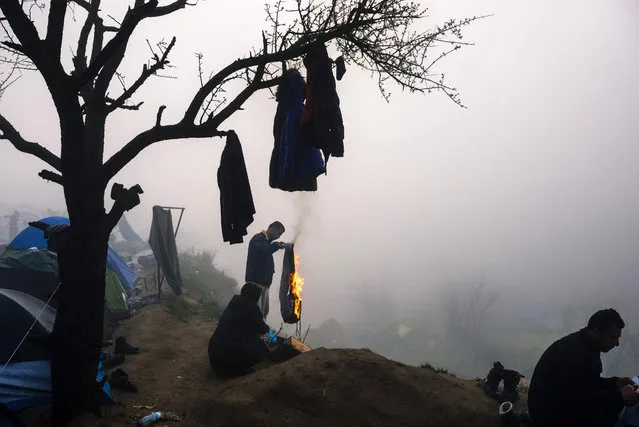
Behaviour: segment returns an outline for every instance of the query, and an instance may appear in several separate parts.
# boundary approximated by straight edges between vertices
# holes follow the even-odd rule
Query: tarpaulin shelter
[[[178,252],[175,238],[177,229],[174,231],[171,209],[182,209],[182,213],[184,208],[170,208],[155,205],[152,210],[153,214],[150,234],[149,239],[149,243],[158,266],[164,274],[169,285],[178,296],[182,293],[181,289],[183,285],[180,270]],[[158,283],[158,294],[161,294],[162,277]]]
[[[32,248],[47,249],[47,244],[44,238],[44,233],[35,227],[29,226],[17,235],[7,246],[5,253]],[[107,257],[107,267],[117,273],[122,283],[123,287],[128,293],[133,288],[133,284],[136,279],[136,275],[128,266],[124,260],[118,255],[116,251],[109,247]],[[40,221],[49,225],[66,224],[70,224],[69,218],[63,217],[48,217],[40,220]]]
[[[55,255],[47,251],[47,245],[42,230],[29,226],[19,233],[0,256],[0,286],[23,291],[46,301],[57,284],[58,271]],[[126,299],[130,294],[137,276],[131,269],[113,249],[109,247],[107,257],[105,298],[108,310],[115,318],[128,317]],[[69,224],[68,218],[62,217],[48,217],[40,220],[48,225]]]
[[[31,407],[50,404],[51,398],[50,351],[47,346],[46,339],[53,329],[57,310],[32,296],[15,290],[0,289],[0,320],[2,327],[0,334],[0,403],[5,411],[15,413]],[[104,405],[113,403],[109,383],[105,381],[102,387]],[[7,416],[0,412],[0,427],[6,427],[14,425]],[[104,371],[100,361],[96,380],[99,384],[104,379]]]

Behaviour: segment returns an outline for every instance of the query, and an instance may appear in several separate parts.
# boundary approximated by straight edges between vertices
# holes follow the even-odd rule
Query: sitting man
[[[600,353],[605,353],[618,346],[621,332],[625,325],[618,312],[612,309],[597,311],[589,320],[587,327],[558,340],[545,351],[535,368],[531,381],[528,398],[528,409],[535,427],[614,427],[624,406],[634,405],[639,402],[639,393],[629,386],[633,382],[628,378],[604,378],[600,376],[602,369]]]
[[[260,337],[269,332],[270,328],[264,321],[260,310],[257,304],[262,292],[260,286],[252,283],[248,283],[243,286],[240,294],[233,297],[224,311],[214,332],[209,342],[208,353],[210,365],[219,377],[231,378],[245,375],[254,371],[252,367],[267,357],[270,352]]]

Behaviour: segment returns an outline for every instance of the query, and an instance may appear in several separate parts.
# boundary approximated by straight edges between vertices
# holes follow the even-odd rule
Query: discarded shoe
[[[108,369],[117,366],[121,364],[125,361],[125,355],[123,354],[105,354],[102,360],[103,360],[103,366]]]
[[[118,369],[111,374],[109,380],[108,379],[111,388],[115,389],[134,393],[138,393],[138,388],[133,384],[129,381],[129,375],[121,369]]]
[[[133,355],[139,353],[139,348],[132,346],[126,342],[126,337],[119,337],[115,339],[115,343],[114,354],[124,354]]]

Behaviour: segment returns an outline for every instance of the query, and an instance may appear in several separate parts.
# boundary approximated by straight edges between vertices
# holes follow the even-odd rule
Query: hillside
[[[137,418],[154,410],[172,411],[184,417],[183,422],[160,422],[155,426],[200,427],[217,425],[226,427],[263,426],[351,427],[358,426],[442,426],[471,427],[498,426],[497,405],[488,399],[474,383],[431,371],[396,363],[366,350],[338,350],[316,349],[279,366],[264,367],[252,375],[225,383],[218,381],[210,371],[206,353],[207,343],[215,323],[198,314],[187,322],[179,321],[160,304],[143,309],[122,327],[121,332],[133,344],[140,346],[140,354],[129,357],[122,366],[140,390],[137,394],[114,391],[120,405],[106,410],[102,421],[88,415],[77,421],[76,426],[99,426],[122,427],[134,425]]]

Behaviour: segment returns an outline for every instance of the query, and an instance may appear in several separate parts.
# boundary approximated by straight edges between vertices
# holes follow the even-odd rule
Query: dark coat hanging
[[[221,221],[223,240],[232,244],[243,242],[243,236],[247,235],[247,229],[254,219],[255,209],[241,145],[237,134],[233,131],[229,131],[221,158],[217,176],[220,193]]]
[[[303,125],[312,146],[322,150],[326,163],[330,157],[344,157],[344,128],[339,99],[336,89],[335,79],[332,72],[332,62],[328,55],[325,45],[319,42],[313,46],[304,58],[304,64],[307,70],[307,82],[308,86],[307,97],[303,119]]]
[[[273,188],[277,188],[286,191],[317,191],[317,177],[325,172],[324,162],[320,151],[310,145],[306,133],[302,131],[301,121],[304,108],[305,86],[304,79],[298,71],[289,69],[278,89],[276,97],[278,104],[273,126],[274,144],[270,165],[269,185]]]

